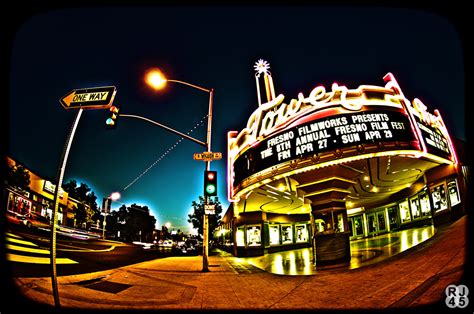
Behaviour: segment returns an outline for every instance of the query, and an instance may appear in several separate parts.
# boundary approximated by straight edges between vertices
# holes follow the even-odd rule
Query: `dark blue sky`
[[[223,153],[224,159],[211,163],[211,168],[218,171],[219,197],[225,211],[228,206],[226,191],[226,133],[231,130],[239,131],[245,126],[250,115],[258,107],[253,66],[259,58],[269,61],[277,95],[283,93],[287,99],[296,98],[298,91],[306,95],[316,86],[322,84],[329,88],[334,81],[353,89],[364,84],[384,86],[383,77],[388,71],[394,74],[408,99],[420,98],[430,110],[439,109],[452,135],[465,140],[464,121],[464,64],[461,39],[449,20],[427,11],[404,8],[339,7],[230,7],[152,7],[85,7],[50,10],[32,16],[15,32],[10,66],[9,135],[8,154],[43,176],[55,179],[63,146],[75,115],[75,111],[65,111],[58,100],[72,89],[113,85],[118,88],[114,103],[124,113],[141,115],[187,133],[207,114],[208,94],[182,85],[169,83],[167,88],[159,93],[153,92],[143,83],[144,72],[151,67],[158,66],[171,78],[215,89],[212,141],[212,151]],[[100,199],[114,191],[122,190],[178,141],[180,137],[140,120],[120,119],[116,130],[107,131],[104,124],[109,112],[102,110],[88,110],[83,113],[70,155],[65,174],[65,183],[71,179],[87,183]],[[200,146],[184,139],[142,177],[123,192],[121,202],[148,205],[161,225],[169,221],[174,226],[185,228],[192,201],[202,194],[204,162],[193,160],[193,154],[205,150]],[[206,122],[190,135],[205,142]],[[121,205],[114,203],[112,209]]]

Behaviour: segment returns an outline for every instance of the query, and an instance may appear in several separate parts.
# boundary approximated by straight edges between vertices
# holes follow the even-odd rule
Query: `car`
[[[50,227],[50,220],[46,217],[40,215],[40,214],[33,212],[32,212],[25,215],[24,215],[22,220],[23,224],[29,228],[38,228],[49,229]]]
[[[24,217],[25,216],[21,214],[13,211],[7,210],[6,214],[7,220],[9,224],[18,225],[23,225]]]
[[[166,247],[173,247],[174,244],[172,240],[164,240],[162,244],[161,245],[161,246]]]
[[[201,244],[200,246],[198,241],[193,239],[187,239],[184,243],[180,243],[180,245],[176,247],[178,253],[188,255],[199,255],[202,249],[202,245]]]

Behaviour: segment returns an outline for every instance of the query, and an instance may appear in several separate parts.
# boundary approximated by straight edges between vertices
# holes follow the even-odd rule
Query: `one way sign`
[[[61,105],[66,109],[77,109],[81,108],[86,109],[94,109],[107,108],[111,106],[116,93],[116,88],[113,86],[108,86],[106,87],[102,87],[79,89],[74,90],[70,92],[60,99]]]

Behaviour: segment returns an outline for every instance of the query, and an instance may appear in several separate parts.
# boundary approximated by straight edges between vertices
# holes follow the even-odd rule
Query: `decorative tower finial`
[[[262,59],[260,59],[255,63],[254,68],[256,72],[255,76],[256,80],[257,92],[259,107],[262,103],[261,104],[261,99],[259,81],[260,76],[263,72],[264,76],[264,81],[267,98],[267,101],[270,101],[275,98],[275,93],[272,79],[271,74],[269,70],[270,68],[270,64],[266,61]]]
[[[259,59],[254,66],[256,72],[257,70],[256,76],[258,76],[259,77],[261,73],[267,74],[268,76],[270,66],[268,62],[262,59]]]

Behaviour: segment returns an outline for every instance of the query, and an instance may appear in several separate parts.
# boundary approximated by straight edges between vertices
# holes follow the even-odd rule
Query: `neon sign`
[[[332,84],[330,92],[323,86],[316,86],[306,98],[302,92],[296,98],[286,102],[283,94],[275,95],[268,62],[261,60],[255,66],[259,106],[251,115],[245,128],[239,132],[233,131],[228,133],[228,189],[230,201],[235,201],[235,193],[239,190],[239,195],[249,191],[249,185],[258,186],[255,182],[272,180],[268,175],[269,171],[277,177],[287,176],[298,171],[298,160],[316,160],[320,166],[349,161],[353,159],[368,158],[402,153],[414,157],[426,157],[441,163],[457,163],[452,143],[441,116],[436,109],[434,115],[428,112],[426,106],[416,97],[412,103],[406,99],[393,74],[389,73],[384,76],[385,86],[361,85],[355,89],[349,89],[336,83]],[[268,102],[262,104],[258,79],[263,73]],[[349,149],[353,153],[344,157],[340,151]],[[281,174],[283,168],[287,169],[289,165],[293,165],[287,174]],[[364,146],[372,147],[371,151],[364,151]],[[315,166],[301,166],[307,170]]]

